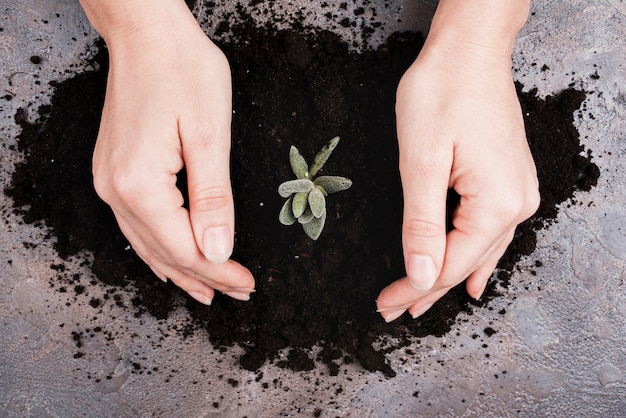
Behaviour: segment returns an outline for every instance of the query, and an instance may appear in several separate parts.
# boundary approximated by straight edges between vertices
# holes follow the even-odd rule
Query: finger
[[[231,260],[227,262],[213,265],[214,270],[211,273],[213,280],[207,285],[206,280],[197,277],[180,270],[173,270],[170,278],[176,285],[184,290],[197,300],[205,304],[210,304],[214,296],[214,292],[213,287],[209,284],[223,281],[227,279],[238,278],[238,282],[246,283],[247,278],[251,278],[249,271],[239,264]],[[250,294],[255,291],[251,286],[247,287],[225,287],[217,285],[222,292],[235,299],[246,301],[250,299]]]
[[[167,276],[164,274],[160,272],[153,267],[149,265],[148,266],[152,271],[155,276],[165,283],[167,283]]]
[[[446,245],[446,199],[452,158],[452,154],[441,147],[424,145],[418,141],[403,137],[400,141],[400,170],[403,184],[404,202],[404,214],[402,231],[403,249],[408,282],[418,291],[430,289],[434,284],[442,267]]]
[[[198,280],[194,280],[190,278],[186,280],[181,280],[179,272],[175,272],[172,276],[177,277],[171,281],[186,292],[192,297],[199,302],[206,305],[211,305],[214,295],[214,290],[208,286],[205,285]],[[142,257],[141,253],[136,251],[137,255],[146,263],[157,277],[167,283],[167,275],[161,273],[151,264],[149,259]],[[164,269],[169,270],[166,265]]]
[[[408,311],[412,318],[415,319],[427,312],[432,306],[448,292],[450,288],[444,288],[432,293],[427,294],[427,295],[419,300],[410,307]]]
[[[403,298],[395,301],[396,305],[390,305],[386,307],[379,305],[378,311],[387,323],[399,318],[404,313],[408,311],[413,318],[416,318],[424,313],[432,307],[434,303],[442,297],[448,292],[449,288],[439,289],[435,291],[417,292],[408,284],[408,278],[398,280],[383,290],[377,303],[386,296],[383,292],[392,292],[398,295],[402,295],[402,289],[406,290]]]
[[[417,300],[427,295],[429,291],[417,291],[409,282],[409,277],[404,277],[397,280],[383,289],[380,293],[377,299],[377,311],[385,317],[384,312],[401,309],[407,309],[413,305]]]
[[[189,190],[190,219],[194,234],[194,241],[205,257],[213,263],[222,263],[228,260],[232,254],[234,243],[234,211],[233,200],[229,177],[228,158],[228,152],[224,152],[227,156],[207,158],[204,162],[198,161],[198,157],[192,157],[188,159],[187,166]],[[212,151],[216,153],[224,154],[223,152]]]
[[[465,279],[487,261],[494,251],[499,248],[515,228],[519,220],[519,210],[510,208],[508,203],[498,204],[482,196],[461,196],[461,201],[453,218],[454,229],[448,233],[445,260],[440,276],[441,286],[452,287]],[[502,197],[506,203],[507,198]]]
[[[513,238],[515,229],[508,233],[490,250],[489,254],[479,267],[467,278],[466,284],[466,288],[470,296],[478,300],[482,294],[491,275],[495,269],[499,260]],[[430,293],[420,299],[410,307],[407,310],[414,320],[415,319],[427,312],[435,303],[449,291],[450,287],[446,287],[436,292]]]
[[[229,169],[231,132],[232,102],[230,71],[228,63],[222,53],[213,45],[206,51],[211,58],[213,77],[203,79],[197,87],[203,90],[204,96],[208,98],[208,102],[192,103],[187,113],[182,113],[179,122],[179,132],[183,148],[183,158],[187,167],[190,217],[197,245],[207,259],[214,263],[223,263],[232,255],[234,240],[234,211]]]
[[[193,280],[190,278],[184,281],[177,277],[176,280],[171,281],[190,295],[192,298],[205,305],[209,305],[213,302],[213,298],[215,294],[215,291],[198,280]],[[167,275],[162,273],[146,259],[141,256],[140,252],[136,252],[140,259],[141,258],[143,262],[147,264],[155,275],[164,282],[167,283]]]
[[[146,219],[156,222],[146,224],[130,222],[116,215],[120,227],[137,253],[152,269],[168,277],[176,284],[188,292],[195,291],[203,293],[207,298],[213,298],[213,288],[225,292],[236,292],[249,294],[254,289],[254,280],[250,272],[244,267],[233,261],[219,264],[215,264],[208,261],[197,248],[189,222],[188,212],[183,208],[178,208],[174,213],[164,215],[163,219],[157,214]],[[246,301],[248,297],[235,297]],[[210,289],[205,292],[206,286]]]
[[[409,278],[405,277],[393,283],[382,291],[377,301],[378,311],[387,322],[393,321],[407,311],[414,318],[419,317],[431,308],[434,303],[446,294],[454,284],[435,290],[418,292],[409,282]],[[469,294],[476,299],[480,297],[491,274],[513,238],[515,229],[512,229],[496,243],[475,271],[470,274],[466,285]]]
[[[499,261],[512,241],[515,232],[515,228],[512,228],[498,244],[490,254],[488,258],[480,267],[470,274],[466,281],[466,289],[469,295],[478,301],[483,294],[489,279],[496,268]]]

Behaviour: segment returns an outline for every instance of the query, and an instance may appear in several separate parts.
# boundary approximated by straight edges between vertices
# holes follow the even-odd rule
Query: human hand
[[[122,231],[136,252],[162,280],[168,278],[200,302],[208,304],[213,300],[215,288],[238,300],[247,300],[254,287],[254,279],[246,268],[229,259],[233,248],[234,212],[229,173],[230,129],[232,111],[230,69],[225,56],[204,34],[184,4],[166,2],[167,6],[148,10],[140,5],[137,9],[139,20],[149,17],[149,22],[133,22],[120,31],[107,26],[112,19],[101,19],[94,25],[105,37],[110,53],[110,66],[105,103],[93,160],[94,183],[98,193],[111,207]],[[188,172],[189,211],[183,207],[183,197],[176,185],[176,174],[184,167]],[[84,1],[89,17],[94,17],[94,9],[88,0]],[[132,15],[133,10],[125,10],[124,16]]]
[[[396,108],[401,174],[404,192],[403,247],[407,276],[383,289],[377,301],[378,310],[388,323],[407,311],[415,318],[425,312],[450,289],[465,279],[468,293],[475,298],[480,297],[492,272],[514,236],[516,226],[534,213],[539,205],[538,183],[535,168],[526,139],[522,115],[511,74],[510,50],[490,48],[484,43],[449,43],[435,31],[435,40],[425,45],[419,57],[404,75],[398,87]],[[454,229],[446,234],[446,196],[449,188],[453,188],[462,198],[453,215]]]

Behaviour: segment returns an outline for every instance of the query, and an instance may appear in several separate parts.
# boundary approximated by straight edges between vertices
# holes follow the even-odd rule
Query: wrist
[[[102,37],[110,48],[135,40],[142,43],[161,38],[165,38],[171,35],[167,28],[173,27],[174,29],[187,27],[191,23],[197,27],[195,19],[187,7],[183,0],[150,0],[146,2],[139,0],[79,0],[91,24]]]
[[[479,59],[495,60],[499,62],[510,61],[512,50],[516,35],[523,26],[527,19],[531,0],[440,0],[436,13],[433,19],[424,49],[427,51],[433,48],[444,53],[456,56]]]

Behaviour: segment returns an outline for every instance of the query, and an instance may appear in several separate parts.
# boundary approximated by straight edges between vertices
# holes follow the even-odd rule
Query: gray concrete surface
[[[25,225],[11,213],[9,199],[0,192],[0,205],[5,219],[0,228],[0,417],[138,416],[231,417],[313,416],[318,407],[324,417],[485,416],[626,417],[626,127],[626,3],[620,0],[534,0],[531,19],[518,37],[514,60],[516,80],[546,96],[573,84],[590,92],[575,123],[602,172],[597,188],[576,195],[577,204],[563,206],[557,222],[541,232],[535,253],[522,261],[507,294],[470,316],[463,316],[446,337],[422,339],[411,355],[403,352],[392,355],[398,376],[391,380],[347,366],[339,377],[323,376],[319,370],[297,374],[266,365],[262,381],[255,383],[255,374],[238,370],[230,355],[215,352],[201,335],[186,340],[166,331],[183,319],[183,310],[166,321],[134,317],[132,312],[107,304],[102,308],[108,315],[94,316],[88,300],[107,291],[103,285],[89,285],[91,273],[79,264],[86,253],[68,263],[89,291],[74,304],[50,288],[49,281],[57,275],[49,266],[59,261],[43,227]],[[64,79],[85,70],[82,59],[95,37],[75,0],[2,0],[0,22],[0,96],[11,95],[13,100],[0,99],[0,182],[3,189],[20,154],[13,150],[18,129],[12,119],[18,107],[33,109],[51,97],[48,81]],[[425,25],[432,3],[419,7],[407,0],[381,18],[391,22],[401,15],[404,27]],[[316,7],[307,1],[286,1],[274,12],[288,14]],[[76,348],[71,331],[84,332],[83,358],[74,358]],[[312,26],[334,28],[332,23],[310,16]],[[152,373],[131,373],[134,362],[139,362]],[[197,10],[209,33],[214,22],[204,19],[201,6]],[[30,63],[31,54],[44,57],[41,65]],[[237,388],[215,376],[236,378]],[[498,333],[488,338],[483,329],[491,325]],[[545,264],[539,268],[532,267],[538,258]],[[217,2],[233,8],[235,1]],[[102,326],[103,332],[86,332]],[[161,347],[149,343],[159,338]],[[359,39],[348,32],[345,39]],[[38,244],[28,249],[24,242]]]

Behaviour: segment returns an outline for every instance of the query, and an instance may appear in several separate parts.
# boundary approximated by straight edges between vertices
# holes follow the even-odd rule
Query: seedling
[[[297,222],[302,225],[304,231],[312,240],[317,240],[322,232],[327,215],[326,206],[326,198],[328,194],[346,190],[352,185],[352,181],[344,177],[336,176],[323,176],[315,177],[322,168],[339,142],[339,137],[335,137],[317,153],[310,168],[306,161],[295,146],[291,145],[289,157],[291,167],[296,179],[283,182],[278,189],[279,195],[284,198],[288,198],[281,209],[279,216],[280,222],[285,225],[291,225]]]

